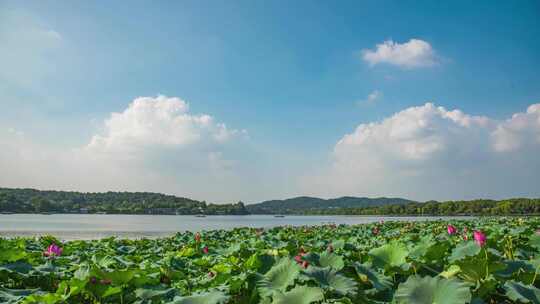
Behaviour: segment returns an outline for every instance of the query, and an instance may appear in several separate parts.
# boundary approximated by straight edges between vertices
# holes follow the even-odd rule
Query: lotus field
[[[540,303],[540,239],[538,218],[482,218],[469,221],[389,222],[350,226],[283,227],[264,229],[241,228],[237,229],[179,233],[169,238],[132,240],[111,238],[98,240],[61,242],[53,237],[0,239],[0,303],[7,303],[229,303],[415,303],[457,304],[462,303]]]

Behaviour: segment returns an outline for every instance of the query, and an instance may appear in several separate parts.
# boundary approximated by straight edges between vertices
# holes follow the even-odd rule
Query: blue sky
[[[138,183],[122,179],[112,173],[103,183],[83,179],[71,184],[60,179],[52,183],[49,175],[23,165],[13,167],[15,178],[4,177],[0,180],[4,185],[96,191],[125,189],[159,191],[215,201],[245,200],[252,201],[303,194],[324,196],[357,195],[399,195],[419,199],[441,199],[478,197],[539,196],[538,188],[527,183],[533,173],[520,173],[523,167],[510,167],[525,182],[493,190],[483,184],[461,193],[465,185],[453,184],[443,191],[423,190],[426,179],[418,178],[414,186],[396,187],[384,178],[368,187],[362,180],[372,175],[369,170],[380,172],[385,170],[353,166],[360,160],[366,160],[383,149],[372,143],[367,151],[356,141],[344,160],[339,142],[347,135],[354,134],[360,124],[379,123],[404,110],[431,102],[436,105],[427,117],[447,117],[436,108],[440,105],[448,111],[458,109],[467,115],[487,117],[491,121],[482,139],[495,138],[496,129],[506,128],[523,142],[535,142],[538,133],[535,112],[526,117],[527,126],[502,125],[516,113],[525,113],[528,107],[540,101],[540,4],[536,1],[455,1],[451,3],[388,1],[294,1],[200,1],[162,2],[137,1],[122,2],[1,1],[0,7],[0,62],[0,104],[5,110],[0,112],[0,126],[4,131],[4,143],[16,151],[2,156],[4,163],[54,163],[68,171],[77,171],[62,159],[73,157],[86,164],[88,159],[70,155],[57,160],[59,152],[84,149],[96,135],[112,138],[111,113],[124,113],[136,97],[176,96],[189,104],[189,115],[208,114],[214,118],[216,131],[223,122],[238,137],[226,144],[204,141],[214,133],[196,133],[202,139],[188,151],[155,151],[163,142],[145,142],[144,152],[137,152],[136,163],[127,166],[143,177]],[[420,165],[402,155],[377,160],[389,173],[413,166],[415,173],[408,174],[460,179],[451,171],[435,171],[425,167],[437,158],[436,167],[449,164],[430,154]],[[442,146],[446,152],[464,143],[442,135],[455,128],[429,119],[427,129],[436,132],[418,142],[409,135],[404,140],[419,149],[419,143]],[[399,49],[374,63],[365,58],[366,51],[376,52],[386,40],[400,46],[420,46],[410,41],[419,41],[428,46],[418,57],[400,57]],[[228,173],[217,173],[205,166],[192,166],[202,154],[220,155]],[[492,156],[458,151],[452,162],[464,164],[474,159],[486,159]],[[398,142],[380,135],[376,142],[389,151],[402,149],[403,139]],[[510,153],[522,161],[540,150],[536,144]],[[473,168],[477,180],[503,169],[490,164],[487,168]],[[122,154],[109,152],[117,157],[97,163],[109,169]],[[134,132],[136,126],[119,123],[114,130],[129,128]],[[183,133],[152,130],[173,136],[187,136]],[[344,164],[353,169],[345,174],[337,168]],[[467,128],[462,135],[466,139],[474,132]],[[18,157],[21,148],[30,155],[25,158]],[[184,146],[173,140],[173,150]],[[522,166],[538,168],[538,162]],[[492,184],[506,184],[503,179]]]

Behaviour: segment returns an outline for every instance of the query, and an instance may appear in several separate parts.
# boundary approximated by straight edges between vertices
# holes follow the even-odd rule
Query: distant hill
[[[360,208],[381,206],[390,205],[402,205],[410,203],[416,203],[416,201],[409,200],[401,198],[392,198],[382,197],[378,198],[356,197],[347,196],[338,198],[328,199],[324,199],[313,197],[302,196],[293,198],[281,200],[270,200],[254,204],[246,205],[246,209],[253,214],[278,214],[305,213],[310,210],[320,210],[342,208]]]

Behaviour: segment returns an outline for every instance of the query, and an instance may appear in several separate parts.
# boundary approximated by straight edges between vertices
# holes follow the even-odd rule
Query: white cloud
[[[117,152],[118,151],[135,153],[140,150],[150,146],[154,147],[184,147],[198,144],[223,143],[238,135],[247,133],[243,131],[230,129],[223,123],[216,123],[211,115],[204,114],[198,115],[190,114],[188,104],[184,101],[176,97],[168,97],[160,95],[156,97],[137,97],[122,113],[114,113],[106,120],[103,134],[93,136],[87,148],[93,151]]]
[[[408,108],[382,121],[359,125],[353,132],[342,137],[334,147],[332,163],[330,167],[319,172],[314,179],[307,179],[306,183],[311,190],[318,189],[313,194],[327,196],[350,195],[396,195],[420,199],[499,197],[540,195],[537,183],[540,178],[540,160],[537,156],[540,152],[540,104],[530,106],[526,113],[515,114],[512,118],[506,121],[499,121],[482,116],[469,115],[459,110],[450,110],[428,103],[422,106]]]
[[[382,92],[378,90],[375,90],[368,94],[367,98],[358,102],[358,104],[363,105],[372,105],[379,101],[383,97],[383,93]]]
[[[540,104],[535,104],[528,107],[526,113],[520,113],[514,114],[511,118],[497,126],[496,130],[492,133],[493,142],[495,150],[501,152],[510,152],[524,149],[537,147],[540,143]]]
[[[435,52],[432,47],[428,42],[418,39],[412,39],[402,44],[389,40],[385,41],[381,44],[377,44],[375,50],[366,49],[362,51],[362,58],[371,66],[383,63],[394,65],[404,68],[416,68],[434,66],[437,62]]]

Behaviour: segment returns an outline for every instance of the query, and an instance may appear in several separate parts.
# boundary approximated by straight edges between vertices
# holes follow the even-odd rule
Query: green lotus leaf
[[[448,259],[451,263],[465,258],[471,256],[475,256],[479,253],[480,253],[481,248],[479,245],[472,241],[468,241],[468,242],[461,243],[456,246],[452,252],[452,253]]]
[[[470,303],[471,299],[471,293],[469,287],[465,284],[454,279],[447,279],[439,277],[430,277],[410,276],[406,282],[400,284],[394,296],[397,303],[412,304],[431,304],[435,303],[440,304],[461,304]]]
[[[503,269],[499,270],[495,273],[497,275],[496,276],[507,279],[510,278],[517,273],[533,273],[535,272],[535,268],[533,264],[526,261],[520,260],[512,260],[508,261],[502,261],[505,266]]]
[[[422,240],[411,246],[410,251],[409,257],[416,260],[422,258],[427,252],[427,251],[431,245],[431,244],[424,240]]]
[[[217,253],[223,256],[228,256],[232,255],[237,252],[241,249],[241,245],[237,243],[238,244],[233,244],[232,246],[228,246],[222,249],[216,250]]]
[[[179,257],[191,257],[197,254],[197,250],[191,247],[186,247],[182,248],[177,254]]]
[[[114,285],[122,285],[126,284],[133,278],[135,274],[135,270],[114,270],[116,271],[106,272],[99,272],[99,277],[104,279],[108,279],[111,280]]]
[[[24,298],[24,304],[52,304],[61,303],[64,299],[64,297],[55,293],[49,293],[45,294],[33,294],[28,296]]]
[[[460,267],[461,270],[460,274],[464,279],[473,283],[484,278],[489,274],[498,272],[498,271],[502,270],[507,266],[497,261],[488,261],[482,258],[466,258],[468,259],[461,260],[455,263]]]
[[[176,290],[175,288],[168,288],[152,287],[149,287],[145,288],[137,288],[135,291],[135,296],[140,299],[145,300],[150,300],[156,298],[172,297],[174,294]]]
[[[79,280],[75,278],[73,278],[68,281],[66,281],[62,282],[57,290],[57,294],[60,290],[60,292],[64,298],[68,298],[71,296],[76,295],[81,293],[85,287],[87,283],[86,281]]]
[[[505,293],[508,298],[514,301],[521,303],[529,303],[540,304],[540,289],[530,285],[524,285],[523,283],[514,281],[509,281],[504,284]]]
[[[320,301],[324,299],[324,295],[322,289],[317,287],[297,286],[290,291],[283,293],[277,293],[273,299],[272,304],[309,304],[315,302]]]
[[[262,265],[262,263],[257,253],[254,253],[246,260],[245,265],[246,268],[255,270],[259,269]]]
[[[35,267],[35,270],[38,272],[45,274],[57,272],[59,270],[58,267],[53,264],[52,261],[48,260],[45,264]]]
[[[334,269],[339,271],[340,270],[344,267],[344,262],[342,257],[336,254],[327,252],[325,250],[319,257],[319,265],[322,267],[330,267]]]
[[[91,259],[94,264],[98,267],[103,268],[108,268],[116,263],[116,261],[114,258],[114,257],[107,255],[93,255]]]
[[[400,267],[406,263],[406,258],[409,253],[407,249],[404,244],[397,242],[392,242],[387,244],[369,251],[369,255],[373,257],[373,264],[377,267],[383,268],[390,267]]]
[[[538,250],[540,250],[540,234],[536,233],[535,233],[531,235],[529,239],[529,245],[537,249]]]
[[[228,302],[229,297],[220,291],[212,291],[208,292],[184,297],[177,297],[171,302],[166,303],[168,304],[220,304]]]
[[[30,264],[22,261],[17,261],[17,262],[6,264],[0,266],[0,271],[5,270],[9,272],[16,272],[22,274],[26,274],[30,272],[33,268],[34,267]]]
[[[132,246],[121,246],[117,248],[117,251],[122,254],[130,254],[136,251],[136,247]]]
[[[488,278],[482,278],[484,279],[478,281],[474,290],[474,293],[476,297],[483,298],[496,293],[497,288],[499,285],[499,283],[492,274],[486,277]]]
[[[74,272],[74,276],[76,279],[83,280],[87,280],[90,276],[91,271],[90,270],[90,266],[87,264],[81,264],[78,269]]]
[[[367,265],[358,263],[355,263],[354,266],[357,273],[362,281],[368,281],[372,284],[374,288],[380,291],[385,290],[392,288],[392,282],[390,278],[379,272]]]
[[[5,241],[0,239],[0,263],[9,262],[15,262],[24,258],[28,255],[25,249],[25,241],[21,239],[19,240]]]
[[[26,257],[26,254],[24,250],[21,250],[17,248],[0,248],[0,262],[14,262],[22,259]]]
[[[121,293],[122,292],[122,288],[118,286],[110,286],[108,287],[107,287],[101,296],[102,297],[104,298]]]
[[[341,270],[344,266],[344,262],[342,257],[336,254],[327,252],[326,251],[320,254],[313,253],[309,253],[303,256],[302,259],[308,261],[312,265],[320,267],[330,267],[337,270]]]
[[[322,288],[336,293],[340,295],[355,294],[357,290],[357,286],[356,282],[352,279],[344,276],[337,273],[337,271],[329,267],[324,268],[316,267],[310,267],[305,271],[303,272],[308,278],[314,281]]]
[[[265,274],[259,279],[258,286],[259,292],[263,295],[267,296],[272,294],[276,291],[285,291],[287,287],[293,284],[295,280],[298,276],[300,272],[300,267],[295,262],[290,259],[285,258],[282,259],[275,265]]]
[[[331,243],[334,249],[343,249],[345,246],[345,241],[343,239],[339,239],[339,240],[334,241]]]
[[[38,291],[38,289],[11,289],[0,287],[0,302],[8,304],[9,303],[17,303],[21,300],[27,296],[32,294]]]
[[[440,273],[439,275],[447,279],[454,277],[457,274],[461,271],[461,268],[457,265],[451,265],[448,269]]]

